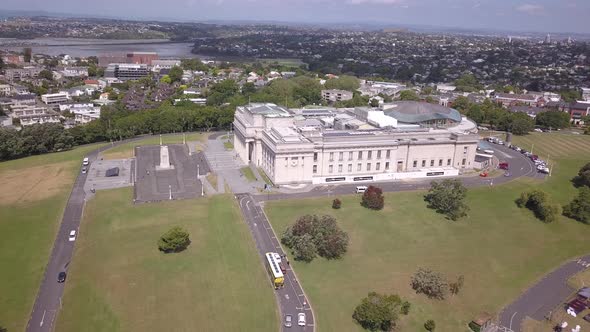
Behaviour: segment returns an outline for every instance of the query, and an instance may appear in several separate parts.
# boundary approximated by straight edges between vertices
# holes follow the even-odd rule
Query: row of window
[[[451,166],[452,162],[452,159],[448,158],[447,161],[446,166]],[[413,168],[419,167],[418,166],[418,160],[414,160],[413,163]],[[436,160],[432,159],[430,161],[430,167],[434,167],[435,165],[435,161]],[[438,162],[438,167],[443,166],[443,159],[439,159]],[[421,163],[421,167],[426,167],[426,160],[422,160]],[[462,166],[465,166],[466,164],[466,158],[462,159]]]
[[[375,171],[380,171],[381,169],[381,164],[382,163],[378,162],[375,165]],[[357,163],[357,167],[355,171],[360,172],[362,171],[362,163]],[[372,163],[367,163],[366,166],[366,171],[371,171],[372,167]],[[390,166],[390,162],[385,162],[384,166],[384,170],[389,170]],[[329,173],[334,173],[334,165],[329,165],[328,170]],[[343,171],[343,166],[342,164],[338,164],[338,173],[342,173]],[[313,174],[317,174],[318,170],[318,166],[317,165],[313,165]],[[353,164],[348,164],[348,173],[351,173],[353,170]]]
[[[381,159],[382,157],[383,151],[385,151],[385,159],[389,159],[391,156],[391,150],[376,150],[376,159]],[[357,160],[362,160],[364,155],[364,151],[357,151]],[[373,157],[373,150],[368,150],[366,156],[367,156],[367,160],[371,160]],[[354,152],[349,150],[348,155],[348,161],[352,161],[354,157]],[[338,161],[343,161],[345,152],[338,152]],[[329,152],[329,161],[334,161],[335,152]],[[318,158],[318,154],[317,151],[314,155],[314,162],[317,162]]]

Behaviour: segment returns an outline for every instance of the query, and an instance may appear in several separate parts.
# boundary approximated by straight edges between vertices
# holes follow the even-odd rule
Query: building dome
[[[406,101],[399,101],[388,104],[384,111],[385,114],[396,119],[401,123],[412,124],[419,124],[423,126],[452,126],[462,122],[462,116],[457,110],[436,104],[432,104],[424,102]]]

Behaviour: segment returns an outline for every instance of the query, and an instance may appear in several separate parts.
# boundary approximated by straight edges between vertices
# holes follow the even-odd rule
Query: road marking
[[[514,312],[514,313],[511,318],[510,320],[510,324],[509,329],[512,330],[512,321],[517,312]]]
[[[249,205],[250,201],[248,200],[246,203],[247,210],[250,211],[250,209]]]
[[[41,326],[39,327],[43,326],[44,322],[44,318],[46,313],[46,311],[45,309],[42,317],[42,319],[39,326]]]

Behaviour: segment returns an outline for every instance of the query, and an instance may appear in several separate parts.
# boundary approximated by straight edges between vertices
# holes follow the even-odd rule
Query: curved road
[[[68,242],[68,235],[71,229],[78,230],[86,197],[83,187],[88,174],[79,173],[71,192],[43,279],[27,327],[27,332],[49,332],[53,330],[53,324],[61,305],[61,298],[63,294],[64,284],[57,283],[57,274],[67,269],[72,256],[75,242]],[[301,198],[326,196],[340,194],[350,194],[354,192],[355,184],[317,187],[313,191],[302,193],[263,195],[252,196],[248,194],[240,194],[236,196],[245,219],[251,230],[260,254],[270,251],[283,252],[275,234],[258,202],[269,200]],[[313,331],[315,323],[312,309],[301,287],[298,282],[293,270],[288,269],[285,288],[278,290],[276,294],[282,315],[289,314],[293,316],[293,326],[290,330],[306,330],[297,326],[297,313],[306,312],[308,330]],[[519,153],[504,147],[493,145],[499,159],[508,161],[511,166],[512,177],[498,177],[493,179],[476,177],[461,178],[467,187],[501,184],[522,176],[541,177],[529,160]],[[387,192],[408,190],[427,189],[432,179],[417,181],[379,183],[380,187]],[[91,163],[95,161],[100,152],[113,146],[111,145],[94,150],[87,155]],[[116,145],[143,138],[139,137],[115,143]],[[284,317],[280,317],[282,327]]]

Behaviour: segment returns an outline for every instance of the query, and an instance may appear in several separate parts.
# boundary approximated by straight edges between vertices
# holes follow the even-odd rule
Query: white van
[[[358,186],[356,187],[356,191],[357,195],[359,193],[363,193],[367,190],[367,186]]]
[[[83,159],[83,165],[85,166],[89,165],[89,158],[87,157]]]

